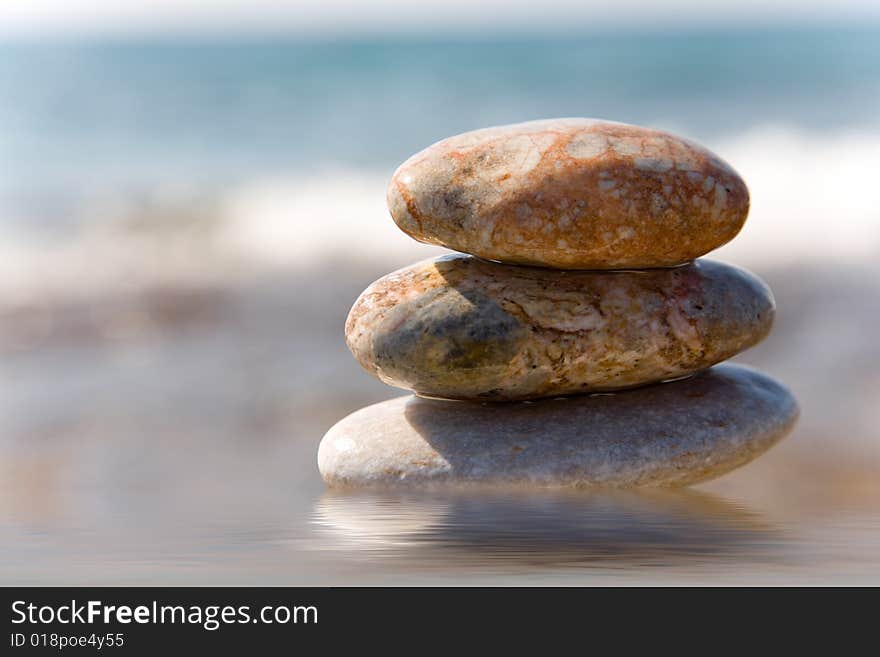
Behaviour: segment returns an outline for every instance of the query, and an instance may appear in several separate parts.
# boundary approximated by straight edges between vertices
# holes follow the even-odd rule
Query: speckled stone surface
[[[585,119],[554,119],[479,130],[442,140],[408,159],[395,171],[387,192],[388,206],[397,225],[415,239],[502,262],[575,269],[637,268],[678,265],[701,256],[731,240],[742,227],[749,209],[749,193],[743,181],[728,164],[699,145],[663,132],[624,124]]]
[[[733,266],[703,260],[676,268],[620,272],[588,272],[499,265],[468,256],[454,255],[421,262],[381,278],[365,290],[351,309],[346,325],[346,338],[351,351],[364,368],[386,383],[428,396],[456,399],[519,400],[583,392],[619,389],[682,376],[725,360],[766,337],[774,317],[774,301],[768,288],[756,277]]]
[[[683,380],[618,393],[503,405],[403,397],[365,407],[338,422],[323,438],[318,453],[318,467],[327,484],[339,486],[455,484],[522,484],[544,486],[642,486],[687,485],[717,477],[756,458],[793,428],[798,412],[796,401],[784,387],[767,376],[747,367],[725,364]]]

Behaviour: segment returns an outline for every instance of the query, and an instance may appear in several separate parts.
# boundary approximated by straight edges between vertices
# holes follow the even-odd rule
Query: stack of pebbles
[[[327,484],[345,486],[400,484],[521,484],[541,486],[586,486],[685,485],[716,477],[752,460],[790,431],[799,410],[786,388],[765,375],[740,365],[718,364],[764,339],[772,325],[775,304],[769,288],[754,275],[729,265],[697,258],[731,240],[743,226],[749,207],[748,188],[732,168],[706,149],[670,134],[629,125],[583,119],[557,119],[479,130],[441,141],[410,158],[394,174],[387,196],[394,222],[414,239],[463,252],[414,264],[375,281],[356,301],[346,323],[347,344],[361,365],[384,382],[417,393],[363,408],[338,422],[325,436],[318,451],[319,468]]]

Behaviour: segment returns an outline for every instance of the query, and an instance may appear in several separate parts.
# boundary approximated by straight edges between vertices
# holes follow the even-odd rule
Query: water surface
[[[804,411],[792,435],[751,465],[698,488],[675,491],[338,492],[325,489],[316,468],[317,443],[333,422],[363,405],[399,394],[360,371],[340,339],[346,303],[375,272],[340,273],[331,284],[322,268],[308,276],[273,277],[223,289],[169,290],[89,301],[54,303],[6,314],[0,324],[0,581],[4,584],[391,584],[880,583],[880,466],[875,365],[880,347],[870,334],[852,329],[842,341],[840,317],[848,316],[852,327],[870,326],[880,313],[876,268],[767,272],[783,311],[775,333],[745,359],[790,384]]]

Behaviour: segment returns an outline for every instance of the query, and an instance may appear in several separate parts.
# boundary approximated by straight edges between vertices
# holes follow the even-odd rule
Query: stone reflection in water
[[[642,491],[599,490],[586,492],[510,491],[414,492],[363,492],[329,491],[317,500],[312,519],[330,549],[354,549],[366,557],[386,555],[428,564],[432,556],[441,557],[450,565],[489,565],[501,562],[548,565],[577,562],[582,568],[593,562],[637,562],[641,565],[679,564],[690,559],[741,557],[753,552],[766,559],[780,538],[778,530],[752,511],[705,492],[690,490],[664,490]]]

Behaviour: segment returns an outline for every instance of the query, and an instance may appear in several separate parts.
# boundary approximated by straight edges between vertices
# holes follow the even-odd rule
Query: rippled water
[[[843,515],[833,522],[813,524],[811,519],[774,520],[757,510],[723,497],[697,491],[640,493],[608,491],[578,494],[501,494],[465,496],[324,495],[315,506],[313,520],[321,530],[319,542],[367,569],[376,568],[372,578],[408,573],[417,578],[446,579],[461,582],[472,576],[484,581],[564,584],[721,581],[729,583],[795,581],[876,581],[880,568],[870,550],[880,546],[880,513]]]
[[[287,515],[273,518],[234,510],[219,517],[216,510],[195,518],[175,512],[173,503],[160,509],[138,508],[109,510],[67,526],[19,527],[6,523],[2,529],[4,539],[16,538],[3,552],[2,583],[42,583],[363,584],[458,584],[843,583],[880,583],[880,512],[838,507],[821,513],[779,518],[728,497],[692,490],[688,491],[551,493],[499,492],[448,494],[317,492],[291,500]],[[280,513],[281,499],[272,512]]]
[[[857,327],[875,325],[880,312],[875,269],[773,272],[768,277],[784,312],[773,336],[750,354],[750,362],[790,385],[803,410],[795,431],[753,464],[699,488],[677,491],[514,491],[342,493],[326,490],[315,467],[317,444],[328,427],[351,410],[397,393],[360,371],[339,335],[347,305],[371,274],[324,280],[322,269],[310,277],[276,277],[248,286],[199,292],[180,290],[7,312],[0,323],[0,584],[331,584],[880,583],[880,515],[877,341]],[[850,317],[848,339],[840,339],[843,316]]]

